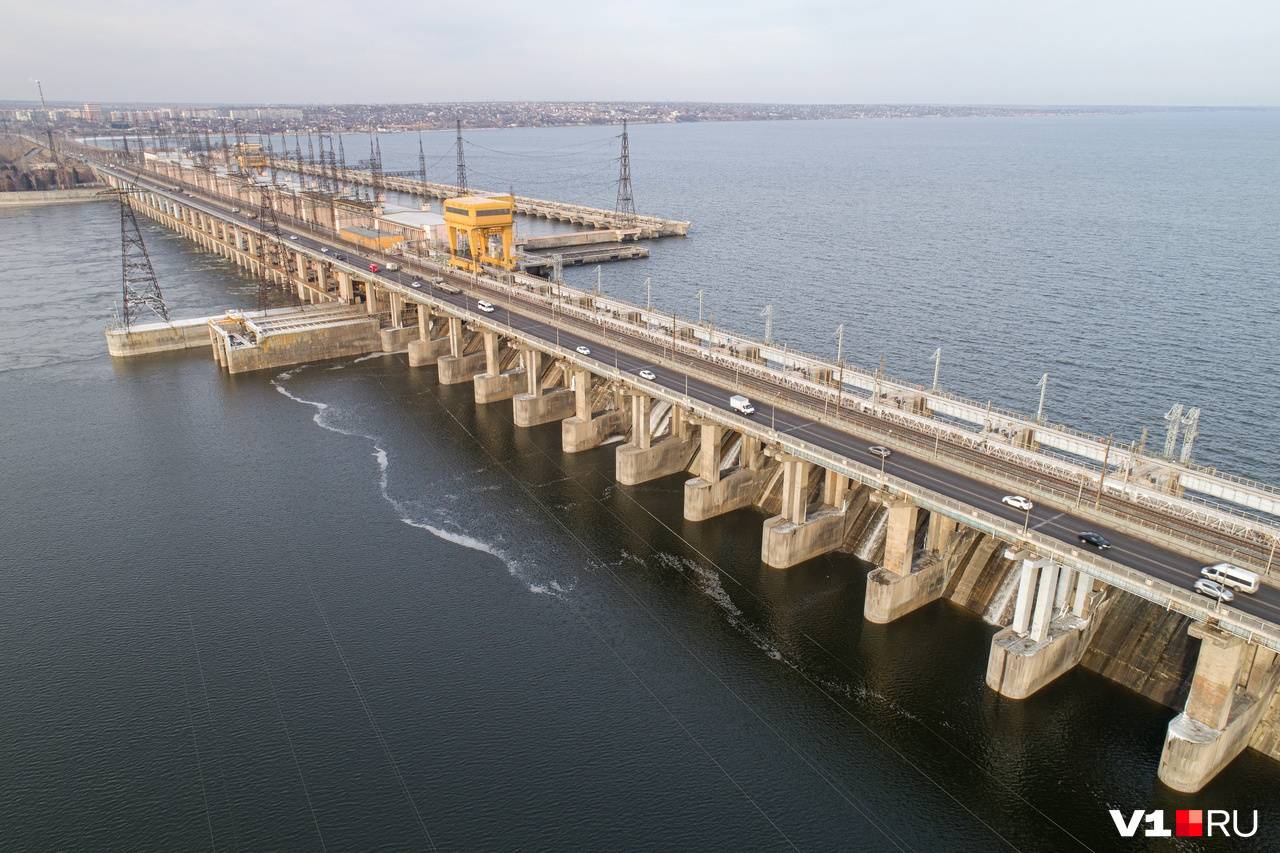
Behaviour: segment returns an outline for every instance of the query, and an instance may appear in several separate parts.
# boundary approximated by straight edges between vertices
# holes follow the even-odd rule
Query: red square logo
[[[1199,837],[1203,835],[1203,810],[1176,810],[1175,833],[1177,837]]]

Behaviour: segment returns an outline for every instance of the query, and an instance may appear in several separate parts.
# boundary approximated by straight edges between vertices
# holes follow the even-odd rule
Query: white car
[[[1212,580],[1202,579],[1197,579],[1194,584],[1194,590],[1198,593],[1205,596],[1225,602],[1231,602],[1234,598],[1234,592],[1229,588]]]
[[[327,247],[323,247],[319,250],[323,253],[327,253],[329,252],[329,248]]]
[[[294,241],[298,240],[298,236],[296,235],[290,235],[289,240]]]
[[[578,346],[575,351],[582,355],[590,355],[591,353],[590,349],[585,346],[579,346]]]
[[[875,445],[867,448],[867,452],[883,459],[891,455],[891,451],[886,447],[879,445]]]
[[[420,289],[422,285],[421,281],[418,279],[413,279],[410,283],[412,287]]]
[[[496,310],[494,307],[489,301],[481,300],[476,304],[479,310],[486,313],[492,313]]]
[[[1001,499],[1004,504],[1024,512],[1030,512],[1034,507],[1033,502],[1023,496],[1015,495],[1006,495]]]
[[[652,371],[647,369],[643,369],[638,372],[638,374],[640,377],[647,380],[652,381],[656,380],[656,374]]]

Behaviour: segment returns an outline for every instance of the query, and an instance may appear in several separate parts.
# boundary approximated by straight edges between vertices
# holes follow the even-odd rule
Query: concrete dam
[[[396,259],[346,242],[314,220],[282,218],[283,241],[239,211],[262,208],[267,190],[244,185],[229,196],[212,177],[174,163],[146,170],[101,162],[97,169],[134,209],[296,297],[297,306],[109,330],[108,347],[115,357],[204,347],[229,374],[378,352],[407,353],[408,370],[436,369],[441,384],[472,384],[476,406],[509,403],[519,428],[559,422],[563,453],[613,452],[616,481],[627,487],[663,477],[684,478],[684,517],[693,523],[740,509],[761,513],[761,562],[781,571],[824,553],[848,552],[876,566],[868,575],[863,619],[886,624],[933,601],[946,600],[997,627],[987,663],[986,686],[1012,701],[1026,698],[1078,665],[1181,712],[1170,724],[1160,763],[1160,780],[1178,791],[1197,791],[1246,748],[1280,760],[1280,598],[1274,585],[1276,489],[1219,474],[881,376],[517,271],[492,268],[461,269],[449,259]],[[1200,565],[1227,560],[1257,571],[1268,583],[1229,607],[1189,591]],[[1025,495],[1063,515],[1057,525],[1028,526],[1029,515],[1001,504],[1005,494]],[[1098,530],[1117,547],[1101,552],[1075,540],[1079,530]],[[750,395],[757,409],[749,414],[728,405],[732,394]]]

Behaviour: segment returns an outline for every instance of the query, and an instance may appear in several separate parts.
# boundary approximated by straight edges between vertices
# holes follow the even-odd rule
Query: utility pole
[[[428,203],[428,198],[426,193],[427,177],[427,173],[425,156],[421,131],[418,132],[419,152],[418,158],[419,166],[419,177],[422,184],[424,210]]]
[[[651,278],[647,277],[646,276],[645,283],[647,294],[647,310],[652,311],[652,289]]]
[[[703,319],[704,290],[699,290],[697,294],[699,310],[698,317],[698,321],[701,326]]]
[[[1050,374],[1045,373],[1037,386],[1041,389],[1038,410],[1037,408],[1036,423],[1043,423],[1043,411],[1047,388],[1047,382]]]
[[[1095,500],[1095,508],[1099,507],[1104,488],[1105,481],[1110,452],[1114,435],[1114,430],[1108,437],[1101,469],[1097,496]]]
[[[941,356],[941,348],[938,347],[932,357],[935,362],[935,368],[932,389],[932,391],[936,393],[939,387],[939,380]]]
[[[839,418],[842,404],[843,378],[843,365],[844,367],[842,352],[845,324],[841,323],[838,327],[837,334],[838,338],[837,353],[837,369],[838,367],[837,386],[836,417]]]
[[[765,322],[764,343],[768,344],[772,344],[772,334],[773,306],[770,304],[765,306],[760,315],[765,318]]]

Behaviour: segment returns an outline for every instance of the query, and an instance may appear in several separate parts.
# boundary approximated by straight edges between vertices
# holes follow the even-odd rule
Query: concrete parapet
[[[672,436],[652,443],[647,449],[631,443],[621,445],[617,448],[615,460],[615,475],[618,482],[627,485],[636,485],[686,470],[698,445],[698,440],[691,438],[680,438]]]
[[[388,353],[403,351],[410,342],[414,340],[418,333],[417,328],[412,326],[383,329],[379,330],[382,346],[382,351]]]
[[[465,382],[472,381],[475,375],[483,372],[485,364],[485,355],[482,351],[468,355],[456,356],[451,355],[438,357],[437,363],[439,378],[439,382],[444,385],[460,384]]]
[[[510,399],[526,385],[526,377],[524,369],[520,368],[509,372],[492,375],[487,373],[477,374],[474,378],[474,388],[475,400],[477,404],[485,404]]]
[[[1191,626],[1188,633],[1201,638],[1201,647],[1185,711],[1170,721],[1158,771],[1158,778],[1171,788],[1186,793],[1198,792],[1251,743],[1259,723],[1267,713],[1280,686],[1280,662],[1274,652],[1245,644],[1244,639],[1198,623]]]
[[[438,359],[450,353],[450,342],[448,336],[428,341],[419,339],[408,341],[408,352],[409,366],[414,367],[427,366],[436,364]]]
[[[566,453],[576,453],[597,447],[607,438],[624,433],[628,424],[627,412],[619,410],[612,410],[593,417],[583,418],[577,415],[566,419],[562,422],[562,450]]]
[[[772,474],[772,468],[740,468],[721,473],[717,481],[711,483],[699,476],[686,481],[684,493],[684,518],[689,521],[702,521],[725,513],[752,505],[757,495]]]
[[[910,574],[904,575],[879,567],[868,574],[864,607],[864,618],[876,624],[887,624],[942,596],[948,579],[945,562],[940,559],[924,559],[913,566]]]
[[[771,568],[786,569],[817,556],[834,551],[840,547],[844,540],[847,516],[840,508],[824,506],[799,523],[779,514],[764,521],[761,554],[762,561]]]
[[[551,389],[537,395],[526,393],[515,394],[513,398],[513,412],[515,425],[519,427],[531,427],[569,418],[574,414],[575,402],[573,391],[566,389]]]

